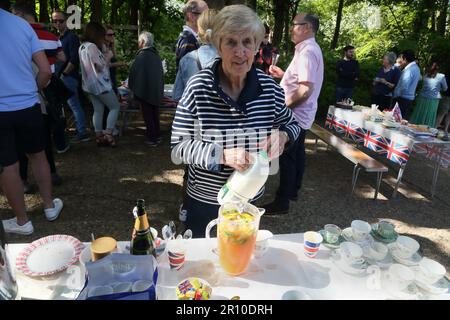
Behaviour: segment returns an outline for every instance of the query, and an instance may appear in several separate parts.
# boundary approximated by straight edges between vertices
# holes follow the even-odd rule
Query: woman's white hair
[[[152,47],[154,43],[154,39],[153,34],[147,31],[144,31],[139,34],[138,40],[139,44],[142,40],[144,44],[143,47]]]
[[[256,46],[255,51],[259,48],[260,44],[264,38],[265,34],[265,27],[258,15],[250,8],[244,5],[232,5],[224,7],[215,17],[212,28],[212,35],[211,39],[214,46],[218,49],[220,48],[220,43],[223,37],[227,35],[234,34],[249,33],[254,38]]]

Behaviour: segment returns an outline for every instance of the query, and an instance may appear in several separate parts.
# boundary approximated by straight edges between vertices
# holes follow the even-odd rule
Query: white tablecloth
[[[175,286],[186,277],[187,273],[192,271],[194,266],[212,261],[218,273],[219,281],[217,285],[213,286],[213,299],[229,299],[234,296],[240,296],[241,300],[259,299],[280,300],[285,292],[291,290],[299,290],[308,294],[314,299],[391,299],[395,297],[384,290],[380,277],[384,272],[357,276],[349,275],[341,271],[330,259],[330,250],[322,246],[317,257],[313,259],[306,257],[303,252],[303,234],[289,234],[285,235],[276,235],[270,241],[270,246],[266,254],[261,258],[252,260],[248,270],[243,276],[231,277],[223,274],[218,263],[218,257],[212,252],[212,248],[216,246],[216,239],[191,239],[186,254],[186,263],[180,271],[170,270],[167,255],[159,257],[157,294],[159,299],[175,299]],[[19,288],[19,293],[22,297],[40,299],[74,299],[84,285],[84,269],[79,263],[56,275],[52,278],[40,279],[33,279],[17,273],[17,280]],[[17,256],[27,244],[10,244],[7,251],[13,262]],[[120,242],[119,247],[124,248],[127,242]]]

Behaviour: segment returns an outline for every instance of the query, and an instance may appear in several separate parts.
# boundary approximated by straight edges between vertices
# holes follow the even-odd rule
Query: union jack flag
[[[333,114],[329,113],[328,112],[325,124],[325,128],[334,129],[335,127],[335,116]]]
[[[448,168],[450,165],[450,149],[445,149],[438,147],[440,146],[432,145],[428,145],[427,147],[428,149],[427,158],[433,161],[437,161],[439,155],[441,156],[440,163],[441,167]]]
[[[367,132],[367,130],[356,125],[352,123],[348,122],[347,124],[346,131],[346,136],[350,137],[353,141],[357,142],[362,144],[364,142],[364,138]]]
[[[408,146],[397,143],[396,142],[391,140],[389,144],[389,146],[387,154],[387,158],[393,162],[401,165],[407,162],[409,158],[411,151],[409,147]]]
[[[390,143],[389,139],[388,139],[384,137],[379,134],[372,132],[368,130],[364,138],[364,146],[369,149],[378,153],[381,155],[387,155],[389,147],[388,147]]]

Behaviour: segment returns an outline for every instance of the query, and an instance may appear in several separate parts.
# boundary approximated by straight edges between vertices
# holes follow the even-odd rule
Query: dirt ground
[[[59,220],[50,223],[46,221],[39,195],[26,195],[27,210],[36,230],[32,236],[9,235],[9,242],[30,242],[50,234],[70,234],[83,241],[89,241],[92,232],[96,237],[111,236],[119,240],[129,240],[133,224],[131,209],[138,198],[145,198],[152,226],[159,230],[171,220],[175,220],[181,229],[178,219],[178,209],[181,197],[182,167],[174,165],[170,159],[170,127],[163,127],[163,144],[157,148],[150,148],[144,144],[144,127],[140,119],[134,119],[115,149],[97,147],[94,141],[73,145],[67,153],[56,156],[58,172],[63,180],[63,185],[54,188],[54,195],[63,199],[65,206]],[[372,200],[377,175],[361,172],[354,197],[349,197],[351,189],[352,164],[334,151],[327,151],[326,146],[320,143],[316,152],[313,139],[307,137],[307,164],[302,191],[297,202],[291,204],[290,213],[284,216],[262,218],[261,228],[271,230],[274,234],[304,232],[310,230],[318,230],[328,223],[334,223],[343,228],[348,227],[353,219],[360,219],[375,223],[379,219],[387,219],[394,223],[398,232],[413,237],[419,241],[423,254],[439,261],[445,265],[450,275],[450,170],[442,170],[439,177],[436,196],[432,201],[429,192],[433,170],[431,162],[415,155],[409,160],[397,200],[391,198],[398,167],[391,165],[388,173],[384,176],[378,201]],[[268,181],[266,194],[259,204],[269,201],[274,197],[278,182],[278,176],[271,176]],[[0,193],[0,219],[11,218],[12,213],[4,196]]]

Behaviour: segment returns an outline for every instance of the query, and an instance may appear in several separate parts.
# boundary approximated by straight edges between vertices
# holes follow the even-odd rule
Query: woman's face
[[[388,58],[386,57],[388,56],[384,56],[382,62],[384,67],[390,67],[391,65],[391,64]]]
[[[255,38],[247,33],[242,33],[237,35],[232,34],[224,36],[221,40],[218,52],[222,59],[222,67],[225,73],[230,74],[233,76],[245,76],[252,66],[256,48]]]

